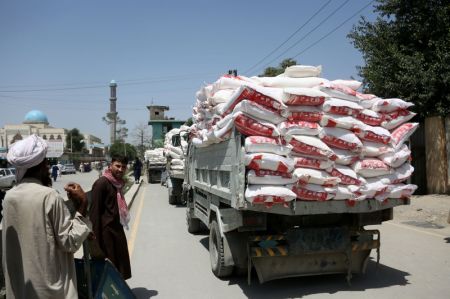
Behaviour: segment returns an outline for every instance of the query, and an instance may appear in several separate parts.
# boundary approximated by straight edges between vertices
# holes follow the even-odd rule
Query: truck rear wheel
[[[230,276],[233,270],[233,266],[225,266],[224,263],[225,259],[224,254],[224,247],[223,240],[220,234],[219,228],[217,223],[214,219],[211,224],[210,232],[209,237],[209,249],[212,272],[218,277],[221,278],[225,277]]]
[[[196,218],[193,218],[190,213],[189,209],[186,209],[186,219],[188,231],[190,233],[196,233],[200,231],[201,230],[201,226],[200,219]]]
[[[173,205],[177,204],[177,196],[175,195],[173,195],[173,187],[169,187],[168,190],[168,194],[169,204]]]

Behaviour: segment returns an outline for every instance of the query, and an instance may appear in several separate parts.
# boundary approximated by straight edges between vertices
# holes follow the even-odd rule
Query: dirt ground
[[[435,194],[431,195],[417,195],[412,197],[410,205],[394,207],[394,221],[421,227],[439,229],[450,227],[450,225],[447,221],[449,216],[450,204],[450,195],[440,195]]]

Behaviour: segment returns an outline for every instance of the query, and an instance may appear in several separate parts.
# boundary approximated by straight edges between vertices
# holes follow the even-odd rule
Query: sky
[[[109,126],[101,119],[109,111],[109,83],[114,79],[117,83],[117,110],[120,118],[125,120],[129,133],[127,141],[133,143],[132,134],[136,127],[147,124],[149,117],[148,104],[170,106],[167,116],[183,120],[191,116],[197,90],[206,84],[212,83],[231,69],[237,69],[239,75],[254,76],[261,74],[267,66],[277,66],[284,58],[292,58],[302,65],[322,65],[322,77],[329,79],[359,79],[356,68],[364,63],[361,53],[355,49],[347,35],[362,16],[372,22],[375,18],[372,0],[258,0],[230,0],[226,1],[204,0],[125,1],[113,0],[44,0],[38,1],[0,0],[0,126],[22,123],[27,112],[37,110],[45,112],[52,127],[69,129],[77,128],[82,132],[100,137],[105,144],[109,144]]]

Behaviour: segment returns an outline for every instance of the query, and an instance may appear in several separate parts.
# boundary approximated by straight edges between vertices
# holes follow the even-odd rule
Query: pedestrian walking
[[[2,260],[5,279],[6,298],[11,299],[58,298],[78,298],[75,267],[73,253],[77,251],[90,232],[90,221],[85,217],[87,206],[86,195],[79,184],[73,183],[65,186],[68,197],[76,208],[73,216],[65,201],[58,192],[50,187],[52,183],[50,176],[48,163],[46,159],[47,145],[45,141],[36,135],[32,135],[13,144],[7,155],[7,159],[16,169],[17,186],[7,192],[3,203],[2,252]]]
[[[124,227],[128,229],[129,214],[126,202],[123,193],[124,182],[123,177],[126,170],[128,161],[126,157],[120,156],[113,156],[111,163],[100,178],[96,180],[91,189],[92,200],[89,215],[93,225],[94,239],[90,242],[95,244],[95,248],[99,248],[101,252],[97,257],[101,259],[105,257],[109,259],[121,274],[123,279],[127,279],[131,277],[131,270],[130,261],[126,237],[124,231]]]
[[[55,183],[58,176],[59,169],[57,165],[53,165],[51,169],[51,175],[53,179],[53,180]]]
[[[138,157],[136,157],[133,167],[133,171],[135,180],[135,182],[137,185],[140,181],[140,178],[143,164],[142,163]]]

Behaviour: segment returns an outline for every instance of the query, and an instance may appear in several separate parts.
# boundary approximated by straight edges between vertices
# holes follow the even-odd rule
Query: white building
[[[9,124],[4,126],[4,128],[0,128],[0,149],[2,148],[7,150],[15,141],[20,140],[30,135],[35,134],[41,137],[49,142],[49,144],[54,144],[49,149],[55,148],[70,149],[71,144],[66,144],[66,137],[69,133],[69,130],[62,128],[55,128],[49,125],[48,118],[43,112],[36,110],[32,110],[26,114],[22,124]],[[92,154],[92,148],[102,147],[101,139],[89,134],[83,134],[86,147]]]

